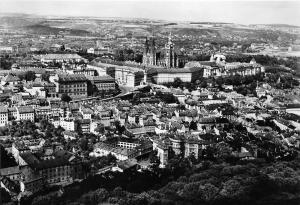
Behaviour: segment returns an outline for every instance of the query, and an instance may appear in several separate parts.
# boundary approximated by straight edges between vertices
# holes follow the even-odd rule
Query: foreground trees
[[[104,203],[132,205],[147,204],[176,204],[180,205],[189,204],[211,204],[215,205],[232,204],[236,205],[240,204],[251,205],[267,204],[278,205],[286,204],[293,205],[298,205],[300,197],[300,163],[296,160],[289,162],[278,162],[271,164],[258,162],[246,163],[242,162],[239,164],[215,163],[208,161],[203,162],[190,168],[188,160],[179,160],[176,167],[175,163],[168,169],[158,171],[158,175],[149,173],[139,174],[134,172],[119,174],[107,173],[106,175],[112,177],[110,182],[103,179],[89,179],[94,181],[93,189],[88,188],[86,183],[79,186],[89,192],[82,195],[78,198],[80,194],[74,188],[72,193],[68,189],[60,199],[58,196],[54,197],[40,196],[34,200],[35,204],[47,199],[47,203],[68,204],[72,205],[87,204],[95,205]],[[157,185],[169,178],[169,182],[161,187]],[[107,187],[96,188],[101,181],[101,186]],[[180,167],[187,167],[179,172]],[[160,174],[162,177],[157,178]]]

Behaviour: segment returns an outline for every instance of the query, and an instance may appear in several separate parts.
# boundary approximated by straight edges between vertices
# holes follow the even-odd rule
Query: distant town
[[[288,25],[243,25],[223,23],[195,22],[172,22],[144,19],[54,18],[20,14],[18,15],[0,15],[0,195],[0,204],[31,204],[35,205],[62,204],[78,205],[85,204],[233,204],[299,204],[300,102],[300,39],[300,27]]]

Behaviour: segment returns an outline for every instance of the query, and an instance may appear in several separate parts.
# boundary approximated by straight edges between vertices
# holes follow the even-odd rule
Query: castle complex
[[[156,46],[154,37],[146,38],[144,50],[143,55],[143,64],[147,66],[155,66],[167,68],[172,68],[183,67],[186,61],[183,54],[177,54],[175,51],[175,45],[172,41],[171,34],[170,34],[167,42],[161,52],[158,52]]]

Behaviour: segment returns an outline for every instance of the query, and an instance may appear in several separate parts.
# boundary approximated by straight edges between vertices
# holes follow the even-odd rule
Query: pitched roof
[[[0,107],[0,113],[8,113],[8,111],[7,107],[1,106]]]
[[[20,174],[21,172],[19,168],[19,166],[12,166],[14,167],[1,168],[0,170],[0,174],[1,176],[5,176],[17,174]]]
[[[17,108],[20,114],[21,113],[34,113],[34,111],[33,107],[29,106],[22,106]]]
[[[16,82],[20,81],[19,77],[11,75],[12,74],[9,74],[3,78],[3,81],[8,82]]]
[[[152,68],[147,71],[147,74],[164,73],[191,73],[195,72],[200,71],[203,69],[198,67],[193,67],[191,68]]]
[[[115,82],[114,78],[110,77],[112,76],[106,75],[104,76],[89,76],[88,79],[93,82]]]
[[[81,81],[85,81],[88,79],[84,76],[86,75],[80,74],[60,74],[62,75],[58,75],[58,82],[68,82]]]
[[[77,54],[47,54],[43,56],[43,59],[48,60],[57,60],[55,59],[59,60],[72,59],[85,59],[83,58]]]

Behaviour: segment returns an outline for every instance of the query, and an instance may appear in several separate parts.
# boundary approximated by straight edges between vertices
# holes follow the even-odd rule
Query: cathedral
[[[175,51],[174,44],[172,41],[171,35],[169,35],[168,41],[165,45],[165,46],[161,51],[157,52],[155,41],[154,37],[149,38],[151,39],[146,38],[143,55],[143,64],[147,66],[156,66],[168,68],[174,68],[183,67],[186,61],[182,54],[178,55]]]
[[[156,54],[156,52],[155,41],[153,37],[149,38],[151,39],[146,38],[145,44],[144,47],[143,60],[143,64],[148,65],[155,65],[157,64],[156,59],[157,52]]]

